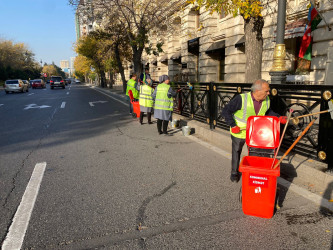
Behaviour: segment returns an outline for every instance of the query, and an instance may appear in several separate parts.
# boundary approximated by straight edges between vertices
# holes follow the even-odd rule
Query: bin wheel
[[[136,113],[132,113],[132,117],[135,118],[137,117],[137,114]]]

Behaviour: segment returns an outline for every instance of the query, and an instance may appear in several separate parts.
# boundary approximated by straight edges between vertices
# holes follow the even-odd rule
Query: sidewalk
[[[302,195],[307,197],[317,203],[323,205],[322,200],[326,200],[324,206],[332,210],[333,212],[333,176],[325,172],[327,165],[318,161],[290,153],[285,159],[281,165],[281,178],[279,178],[279,184],[288,189],[293,187],[294,191],[298,192]],[[229,132],[218,128],[211,130],[208,125],[177,114],[173,114],[173,119],[180,120],[180,126],[190,126],[194,132],[189,138],[194,137],[196,141],[200,142],[201,141],[208,146],[226,157],[231,159],[231,140]],[[122,91],[122,86],[116,86],[112,89],[108,89],[92,86],[104,92],[111,92],[118,95],[123,98],[124,94]],[[243,156],[247,155],[247,147],[244,147],[242,152]],[[281,157],[283,153],[282,149],[278,156]],[[303,189],[299,191],[299,187]]]

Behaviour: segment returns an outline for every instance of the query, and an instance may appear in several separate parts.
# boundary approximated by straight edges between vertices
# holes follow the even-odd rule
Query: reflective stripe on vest
[[[140,92],[139,105],[146,107],[153,107],[153,103],[154,103],[152,96],[153,90],[150,86],[146,85],[141,85],[140,88]]]
[[[168,92],[171,86],[164,83],[160,83],[156,88],[157,88],[156,93],[155,103],[154,107],[155,109],[168,110],[172,111],[173,109],[173,98],[168,98]]]
[[[235,137],[245,139],[246,137],[246,131],[245,129],[247,124],[247,119],[251,116],[256,116],[256,115],[260,116],[264,116],[269,108],[270,106],[270,100],[268,96],[266,98],[262,103],[261,107],[257,115],[255,112],[253,101],[251,96],[251,92],[247,93],[241,94],[242,100],[242,108],[234,113],[234,118],[237,126],[244,130],[241,130],[241,132],[236,134],[232,133],[230,127],[230,133]]]

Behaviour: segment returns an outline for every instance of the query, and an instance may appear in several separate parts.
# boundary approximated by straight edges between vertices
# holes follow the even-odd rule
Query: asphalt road
[[[23,198],[29,184],[37,179],[32,176],[38,163],[46,163],[31,215],[24,211],[20,214],[27,222],[27,231],[23,230],[22,249],[210,249],[331,249],[333,245],[332,232],[332,214],[321,210],[312,202],[289,190],[279,187],[279,203],[281,207],[271,220],[243,215],[239,198],[241,183],[231,183],[229,179],[230,163],[228,159],[184,136],[177,129],[170,131],[174,136],[157,135],[156,123],[148,126],[146,116],[142,126],[128,114],[128,107],[123,96],[99,91],[83,85],[73,85],[64,89],[31,89],[29,93],[7,94],[0,92],[0,116],[1,120],[0,139],[0,242],[10,243],[10,231],[21,205],[32,198]],[[22,222],[18,227],[22,230]]]

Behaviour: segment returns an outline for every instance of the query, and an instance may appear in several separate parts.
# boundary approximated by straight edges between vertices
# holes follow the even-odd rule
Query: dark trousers
[[[133,107],[130,99],[128,95],[127,98],[129,105],[129,111],[131,115],[133,111]]]
[[[147,112],[148,123],[151,123],[151,112]],[[140,112],[140,123],[144,122],[143,121],[144,112]]]
[[[167,129],[169,121],[168,121],[157,119],[157,128],[159,133],[162,133],[162,124],[163,126],[163,133],[165,134],[167,133]]]
[[[232,155],[231,170],[231,174],[237,174],[239,173],[238,168],[239,168],[240,158],[244,144],[245,144],[245,139],[241,139],[233,136],[231,134],[232,144]]]

